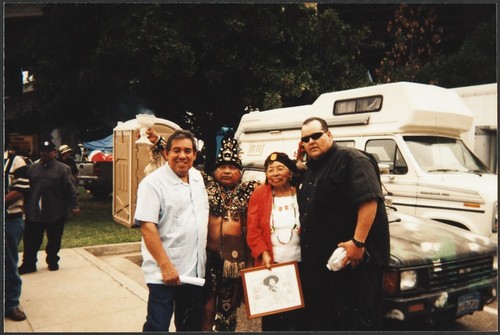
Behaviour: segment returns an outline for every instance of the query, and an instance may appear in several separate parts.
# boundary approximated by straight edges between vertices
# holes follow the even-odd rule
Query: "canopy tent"
[[[98,140],[86,142],[83,143],[83,146],[90,151],[97,150],[104,152],[112,153],[113,151],[113,135],[109,135],[108,137]]]

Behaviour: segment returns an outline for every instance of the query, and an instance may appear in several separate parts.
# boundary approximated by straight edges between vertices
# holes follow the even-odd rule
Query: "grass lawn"
[[[95,199],[92,195],[88,194],[83,188],[79,188],[80,194],[80,206],[81,212],[79,216],[74,217],[70,216],[66,223],[62,240],[62,248],[70,248],[106,244],[133,242],[141,241],[141,235],[139,229],[129,228],[113,221],[112,212],[112,200],[111,196],[104,200]],[[41,250],[45,250],[46,240],[46,236],[44,239]],[[23,244],[21,240],[19,250],[23,251]]]

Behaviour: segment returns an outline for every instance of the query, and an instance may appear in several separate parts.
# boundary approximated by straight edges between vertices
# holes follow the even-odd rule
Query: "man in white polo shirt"
[[[185,130],[177,130],[169,138],[166,145],[167,163],[144,178],[139,185],[135,224],[141,227],[142,239],[142,248],[143,262],[142,267],[149,290],[148,313],[143,331],[168,331],[175,304],[175,326],[177,331],[199,331],[201,327],[203,296],[202,286],[181,283],[180,276],[187,277],[204,278],[205,274],[207,231],[209,208],[208,199],[202,174],[192,166],[197,152],[194,134]]]

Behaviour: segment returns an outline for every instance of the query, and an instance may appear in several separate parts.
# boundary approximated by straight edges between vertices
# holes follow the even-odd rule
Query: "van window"
[[[351,140],[347,141],[335,141],[339,146],[343,147],[347,147],[354,148],[355,146],[355,141]]]
[[[333,112],[334,115],[342,115],[347,114],[360,113],[373,112],[380,111],[382,107],[382,96],[377,96],[362,97],[351,99],[343,100],[339,100],[335,102]]]
[[[381,140],[371,140],[366,143],[365,151],[373,155],[379,164],[385,164],[389,166],[389,174],[403,175],[408,173],[408,167],[401,153],[394,140],[388,139],[383,139]]]
[[[265,173],[263,167],[261,168],[244,168],[242,172],[242,177],[241,181],[244,182],[255,180],[259,181],[263,183],[264,182],[266,178]]]
[[[404,136],[404,139],[421,169],[427,172],[460,172],[483,173],[490,173],[487,167],[458,139],[434,136]]]

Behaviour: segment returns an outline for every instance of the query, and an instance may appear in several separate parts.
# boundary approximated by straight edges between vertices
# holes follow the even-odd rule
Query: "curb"
[[[112,244],[92,246],[79,248],[76,249],[83,249],[89,253],[97,257],[107,255],[112,255],[132,253],[141,251],[141,242],[126,242],[128,243]]]
[[[103,246],[101,251],[99,246],[87,248],[74,248],[73,250],[79,254],[111,277],[146,303],[148,299],[148,290],[131,279],[105,262],[99,259],[97,256],[110,255],[115,255],[125,253],[133,252],[136,246],[128,244],[119,245],[115,248],[109,248],[107,245]],[[123,250],[123,252],[116,252],[119,250]],[[140,243],[138,243],[139,247],[140,249]]]

